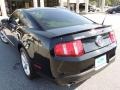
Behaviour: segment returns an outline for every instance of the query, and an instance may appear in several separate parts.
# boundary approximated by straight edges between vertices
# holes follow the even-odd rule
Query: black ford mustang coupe
[[[0,31],[0,35],[1,39],[4,43],[11,44],[19,50],[21,56],[21,60],[23,68],[24,71],[27,77],[31,79],[36,74],[38,74],[49,77],[55,80],[58,84],[63,85],[69,85],[78,83],[87,79],[94,74],[107,66],[112,62],[113,62],[115,58],[116,42],[115,34],[111,28],[111,26],[101,25],[94,22],[80,15],[74,13],[68,10],[57,8],[33,8],[29,9],[19,9],[13,12],[9,19],[5,19],[1,20],[2,24],[2,28]]]

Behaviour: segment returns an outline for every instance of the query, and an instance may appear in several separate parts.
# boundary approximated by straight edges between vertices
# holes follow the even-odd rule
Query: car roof
[[[63,9],[65,8],[61,8],[49,7],[39,7],[35,8],[31,8],[25,9],[27,8],[18,9],[16,10],[23,11],[28,11],[41,10],[54,10]]]

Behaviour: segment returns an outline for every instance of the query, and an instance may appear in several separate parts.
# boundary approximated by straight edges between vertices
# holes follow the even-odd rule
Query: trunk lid
[[[55,30],[48,30],[47,32],[51,33],[55,36],[51,37],[53,38],[52,41],[53,48],[55,47],[53,46],[59,43],[62,43],[72,41],[81,39],[80,40],[82,41],[85,53],[86,53],[102,48],[112,43],[109,37],[109,32],[113,31],[112,30],[110,26],[105,26],[99,25],[93,24],[95,25],[82,25],[69,27],[57,29],[58,30],[53,29]],[[99,38],[100,38],[102,43],[99,44],[101,45],[98,45],[99,43]],[[98,38],[98,42],[97,40]]]
[[[53,34],[52,38],[53,37],[61,36],[68,35],[78,33],[85,31],[87,31],[91,29],[95,29],[102,28],[104,27],[102,25],[94,24],[86,24],[82,25],[79,25],[67,27],[62,28],[58,28],[49,30],[47,30],[47,32]]]

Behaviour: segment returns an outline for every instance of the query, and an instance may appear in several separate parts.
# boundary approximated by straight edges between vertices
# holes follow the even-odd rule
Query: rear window
[[[31,15],[37,22],[38,23],[41,25],[44,30],[48,30],[57,28],[61,28],[66,27],[78,25],[89,24],[93,23],[93,22],[84,17],[74,13],[68,10],[62,9],[37,9],[35,10],[30,10],[28,11],[29,15]]]

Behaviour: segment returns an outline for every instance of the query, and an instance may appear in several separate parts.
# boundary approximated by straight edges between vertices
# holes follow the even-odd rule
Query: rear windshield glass
[[[38,10],[36,9],[34,10],[30,10],[28,11],[29,15],[30,15],[34,18],[36,22],[40,24],[40,25],[44,30],[48,30],[57,28],[61,28],[65,27],[78,25],[89,24],[93,23],[93,22],[84,17],[74,13],[68,10],[62,9],[38,9]]]

